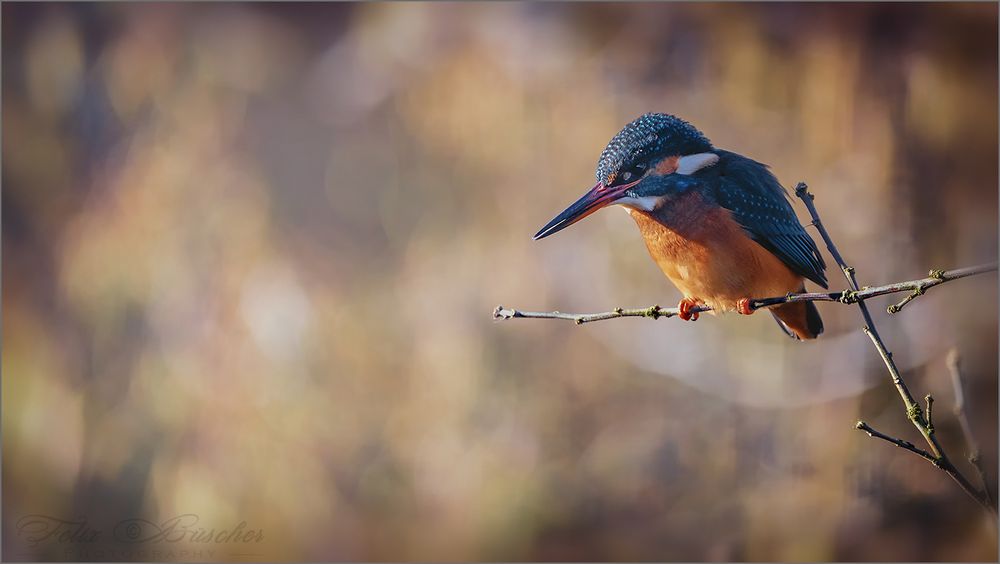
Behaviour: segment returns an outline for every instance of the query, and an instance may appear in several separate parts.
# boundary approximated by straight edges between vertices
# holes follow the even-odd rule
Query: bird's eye
[[[614,186],[624,184],[638,180],[643,176],[647,167],[646,163],[640,163],[630,166],[628,169],[620,171],[617,175],[609,176],[609,181],[607,185]]]

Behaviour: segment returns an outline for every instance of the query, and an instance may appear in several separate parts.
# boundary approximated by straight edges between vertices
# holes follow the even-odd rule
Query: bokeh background
[[[887,433],[918,442],[854,308],[823,303],[827,334],[808,344],[787,341],[767,315],[704,317],[699,322],[622,320],[579,327],[559,321],[493,321],[494,306],[598,312],[616,306],[673,305],[680,296],[652,264],[628,215],[611,209],[540,243],[529,236],[589,186],[600,149],[627,121],[649,110],[678,114],[701,128],[716,144],[768,163],[786,186],[808,181],[829,229],[865,285],[922,277],[928,270],[994,261],[997,255],[997,4],[235,4],[2,4],[3,555],[6,559],[135,560],[993,560],[997,553],[995,526],[948,478],[925,462],[853,429],[859,417]],[[891,318],[882,313],[890,298],[873,301],[877,322],[916,396],[936,395],[938,434],[969,476],[944,359],[951,346],[962,355],[971,418],[995,492],[997,469],[997,280],[993,274],[938,287]],[[264,540],[253,543],[119,542],[109,534],[121,519],[141,518],[159,524],[184,513],[198,515],[197,529],[260,529]],[[104,531],[97,542],[31,541],[17,522],[39,513]]]

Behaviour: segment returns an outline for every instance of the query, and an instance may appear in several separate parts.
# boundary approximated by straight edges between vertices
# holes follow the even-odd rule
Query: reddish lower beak
[[[639,182],[634,182],[609,188],[600,183],[596,184],[592,189],[552,220],[534,235],[533,239],[538,240],[555,233],[577,222],[598,210],[621,198],[626,190]]]

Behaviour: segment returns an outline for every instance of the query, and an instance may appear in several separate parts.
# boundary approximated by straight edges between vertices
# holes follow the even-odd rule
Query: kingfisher
[[[535,241],[553,234],[610,205],[624,206],[636,223],[654,262],[683,295],[677,307],[683,320],[698,320],[697,305],[709,305],[714,312],[735,312],[752,315],[751,299],[805,291],[805,279],[828,289],[824,261],[815,243],[797,219],[786,191],[766,165],[736,153],[715,148],[701,131],[677,116],[649,112],[632,121],[611,139],[601,154],[596,169],[596,185],[546,225],[534,237]],[[795,340],[815,339],[823,332],[823,322],[813,302],[779,304],[768,308],[782,330]]]

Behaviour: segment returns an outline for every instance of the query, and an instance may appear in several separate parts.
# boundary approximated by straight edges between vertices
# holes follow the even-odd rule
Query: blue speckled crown
[[[697,129],[687,122],[672,115],[657,113],[647,113],[632,121],[613,137],[601,154],[596,171],[597,181],[607,183],[615,178],[624,165],[631,165],[639,160],[657,156],[688,155],[712,150],[711,142]]]

